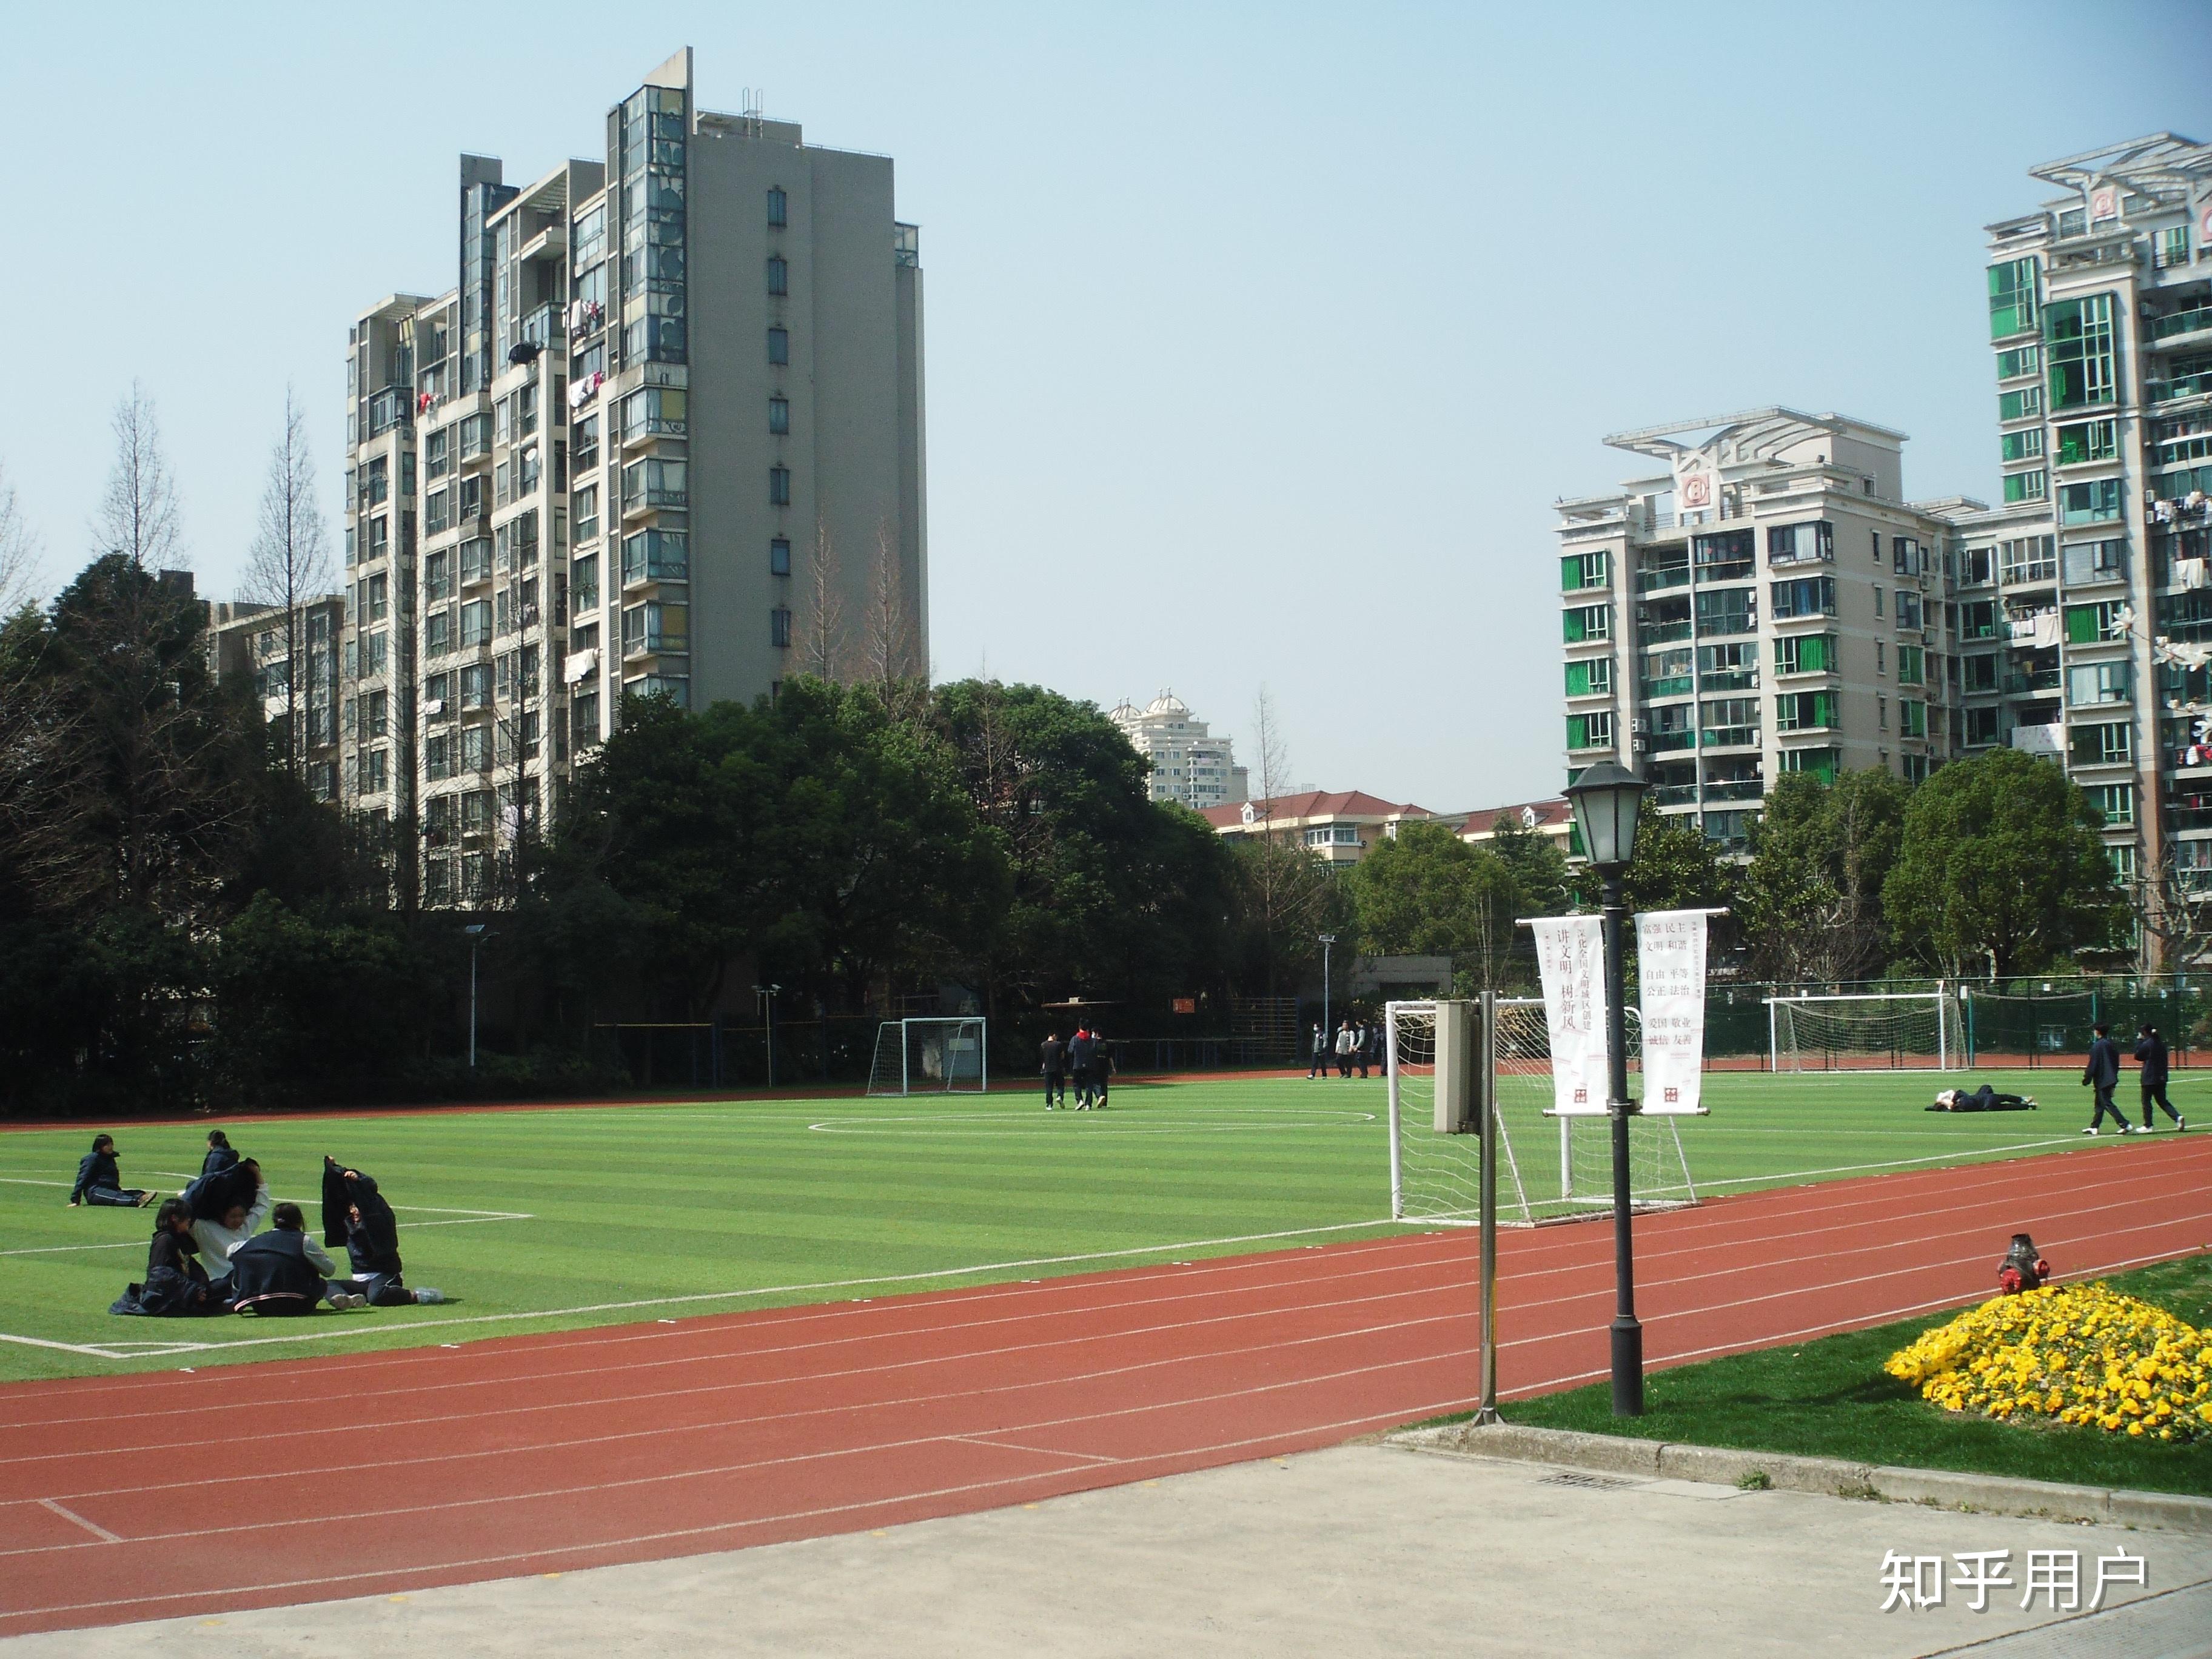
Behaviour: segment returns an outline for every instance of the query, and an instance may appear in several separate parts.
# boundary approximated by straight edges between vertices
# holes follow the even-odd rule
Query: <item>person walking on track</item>
[[[1330,1044],[1324,1025],[1316,1023],[1312,1028],[1311,1042],[1311,1061],[1309,1073],[1309,1079],[1325,1073],[1328,1068],[1330,1061]]]
[[[2186,1130],[2185,1120],[2175,1109],[2166,1094],[2169,1072],[2168,1048],[2154,1025],[2141,1026],[2133,1054],[2139,1065],[2142,1126],[2146,1133],[2154,1127],[2154,1104],[2162,1107],[2178,1131]]]
[[[2094,1088],[2094,1103],[2092,1123],[2081,1132],[2087,1135],[2097,1135],[2104,1116],[2109,1112],[2118,1126],[2118,1133],[2125,1136],[2132,1132],[2127,1120],[2113,1103],[2113,1094],[2118,1080],[2119,1060],[2117,1045],[2112,1041],[2106,1024],[2097,1023],[2082,1079],[2083,1085]]]
[[[1049,1034],[1041,1048],[1041,1068],[1044,1082],[1045,1108],[1049,1110],[1066,1103],[1066,1048],[1056,1030]]]

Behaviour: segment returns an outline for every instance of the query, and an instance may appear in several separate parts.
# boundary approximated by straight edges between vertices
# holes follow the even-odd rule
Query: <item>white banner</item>
[[[1545,1000],[1554,1091],[1555,1115],[1604,1115],[1606,1111],[1607,1071],[1605,1036],[1607,1013],[1602,917],[1592,915],[1532,920]]]
[[[1700,1113],[1708,917],[1703,909],[1639,914],[1636,915],[1642,1033],[1643,1115],[1649,1115]]]

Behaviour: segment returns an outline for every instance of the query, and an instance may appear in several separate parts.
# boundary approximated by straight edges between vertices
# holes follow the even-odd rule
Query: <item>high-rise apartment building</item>
[[[806,145],[796,124],[697,109],[688,48],[606,114],[605,159],[574,160],[518,186],[488,157],[461,158],[456,286],[441,297],[397,294],[362,314],[349,332],[343,793],[348,805],[392,829],[396,872],[433,905],[495,899],[502,854],[543,823],[578,757],[614,729],[624,696],[659,694],[684,707],[772,696],[789,672],[925,672],[927,661],[921,286],[916,228],[896,220],[890,160]]]
[[[1235,764],[1231,738],[1209,736],[1208,723],[1194,719],[1188,707],[1170,692],[1164,692],[1141,710],[1126,700],[1109,712],[1109,718],[1153,765],[1148,786],[1152,800],[1175,800],[1195,811],[1246,800],[1249,793],[1247,769]]]
[[[1944,576],[1952,521],[1978,501],[1908,502],[1902,486],[1902,434],[1854,419],[1769,408],[1613,434],[1607,444],[1663,463],[1664,471],[1630,480],[1620,490],[1559,502],[1567,757],[1571,770],[1613,758],[1645,775],[1659,810],[1695,817],[1709,838],[1739,849],[1767,788],[1782,774],[1882,767],[1913,780],[1958,750],[1958,618]]]
[[[206,648],[210,665],[219,679],[249,678],[262,714],[283,753],[290,754],[295,742],[289,726],[296,715],[301,732],[297,758],[300,777],[317,799],[339,800],[339,730],[343,694],[339,672],[346,599],[336,593],[320,593],[303,599],[289,622],[283,606],[246,602],[215,602],[209,604]]]
[[[1966,743],[1970,750],[2000,743],[2062,759],[2106,813],[2107,845],[2121,875],[2166,866],[2187,882],[2212,881],[2212,146],[2161,133],[2029,169],[2059,193],[2037,212],[1990,226],[1988,288],[2002,479],[2001,504],[1961,520]]]

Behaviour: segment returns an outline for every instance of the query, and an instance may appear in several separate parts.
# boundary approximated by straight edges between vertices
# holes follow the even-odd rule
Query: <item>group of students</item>
[[[82,1161],[70,1204],[141,1206],[159,1201],[144,1279],[129,1285],[109,1310],[118,1316],[196,1316],[236,1313],[265,1316],[308,1315],[322,1304],[343,1310],[445,1302],[441,1291],[405,1285],[394,1212],[374,1179],[325,1155],[322,1182],[323,1242],[308,1235],[299,1204],[274,1201],[258,1161],[238,1155],[223,1130],[210,1131],[201,1174],[173,1198],[122,1185],[114,1137],[102,1133]],[[325,1247],[344,1244],[350,1271],[343,1273]]]
[[[1380,1073],[1385,1066],[1385,1033],[1381,1023],[1357,1023],[1346,1017],[1333,1037],[1321,1023],[1311,1027],[1311,1062],[1308,1078],[1327,1074],[1333,1063],[1338,1076],[1350,1078],[1356,1066],[1359,1078],[1366,1079],[1370,1064]]]
[[[1111,1048],[1095,1030],[1079,1026],[1072,1038],[1063,1042],[1056,1030],[1050,1033],[1041,1046],[1041,1069],[1044,1082],[1045,1109],[1049,1110],[1066,1108],[1068,1082],[1073,1081],[1076,1098],[1074,1111],[1103,1109],[1107,1104],[1114,1062]]]
[[[2104,1022],[2094,1026],[2094,1035],[2081,1083],[2094,1090],[2093,1118],[2084,1135],[2098,1135],[2104,1117],[2110,1113],[2122,1135],[2148,1133],[2154,1129],[2154,1106],[2162,1108],[2178,1132],[2186,1130],[2185,1118],[2178,1112],[2166,1095],[2171,1070],[2168,1047],[2154,1025],[2140,1026],[2132,1056],[2138,1061],[2142,1126],[2135,1130],[2112,1099],[2120,1077],[2119,1050]]]

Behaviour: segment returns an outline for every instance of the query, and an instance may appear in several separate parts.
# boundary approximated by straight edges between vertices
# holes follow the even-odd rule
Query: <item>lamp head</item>
[[[1600,762],[1584,769],[1567,791],[1583,847],[1591,864],[1602,872],[1616,872],[1632,863],[1638,811],[1646,786],[1643,779],[1614,762]]]

